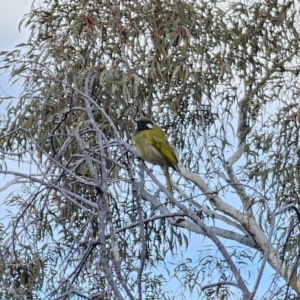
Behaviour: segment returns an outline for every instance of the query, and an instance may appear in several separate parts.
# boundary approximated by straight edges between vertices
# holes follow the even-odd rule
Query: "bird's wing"
[[[177,170],[177,168],[178,160],[173,148],[170,146],[164,134],[162,135],[153,137],[151,131],[146,132],[148,136],[148,140],[152,146],[153,145],[157,150],[161,151],[160,152],[167,161],[169,162],[170,166],[176,170]]]

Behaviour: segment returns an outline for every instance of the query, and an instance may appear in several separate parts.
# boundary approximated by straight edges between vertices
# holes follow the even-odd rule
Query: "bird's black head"
[[[134,121],[137,123],[137,130],[144,130],[151,129],[153,127],[154,123],[150,118],[144,117],[142,117]]]

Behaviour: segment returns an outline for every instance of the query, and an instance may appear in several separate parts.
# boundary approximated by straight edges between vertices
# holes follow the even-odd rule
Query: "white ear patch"
[[[153,125],[151,123],[147,123],[146,126],[151,129],[152,127],[153,129]]]

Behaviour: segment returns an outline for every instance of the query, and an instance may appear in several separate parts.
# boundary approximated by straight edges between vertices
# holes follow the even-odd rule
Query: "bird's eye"
[[[152,128],[153,127],[152,123],[148,123],[145,125],[149,128]]]

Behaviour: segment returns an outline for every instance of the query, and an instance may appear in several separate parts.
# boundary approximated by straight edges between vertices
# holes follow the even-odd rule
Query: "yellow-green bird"
[[[170,167],[179,172],[178,165],[178,159],[173,148],[168,143],[166,135],[160,127],[155,124],[152,120],[146,117],[142,117],[134,121],[137,123],[137,128],[133,136],[132,140],[135,147],[139,156],[144,160],[155,165],[158,165],[162,167],[167,182],[167,186],[168,190],[172,193],[172,187],[168,168]]]

